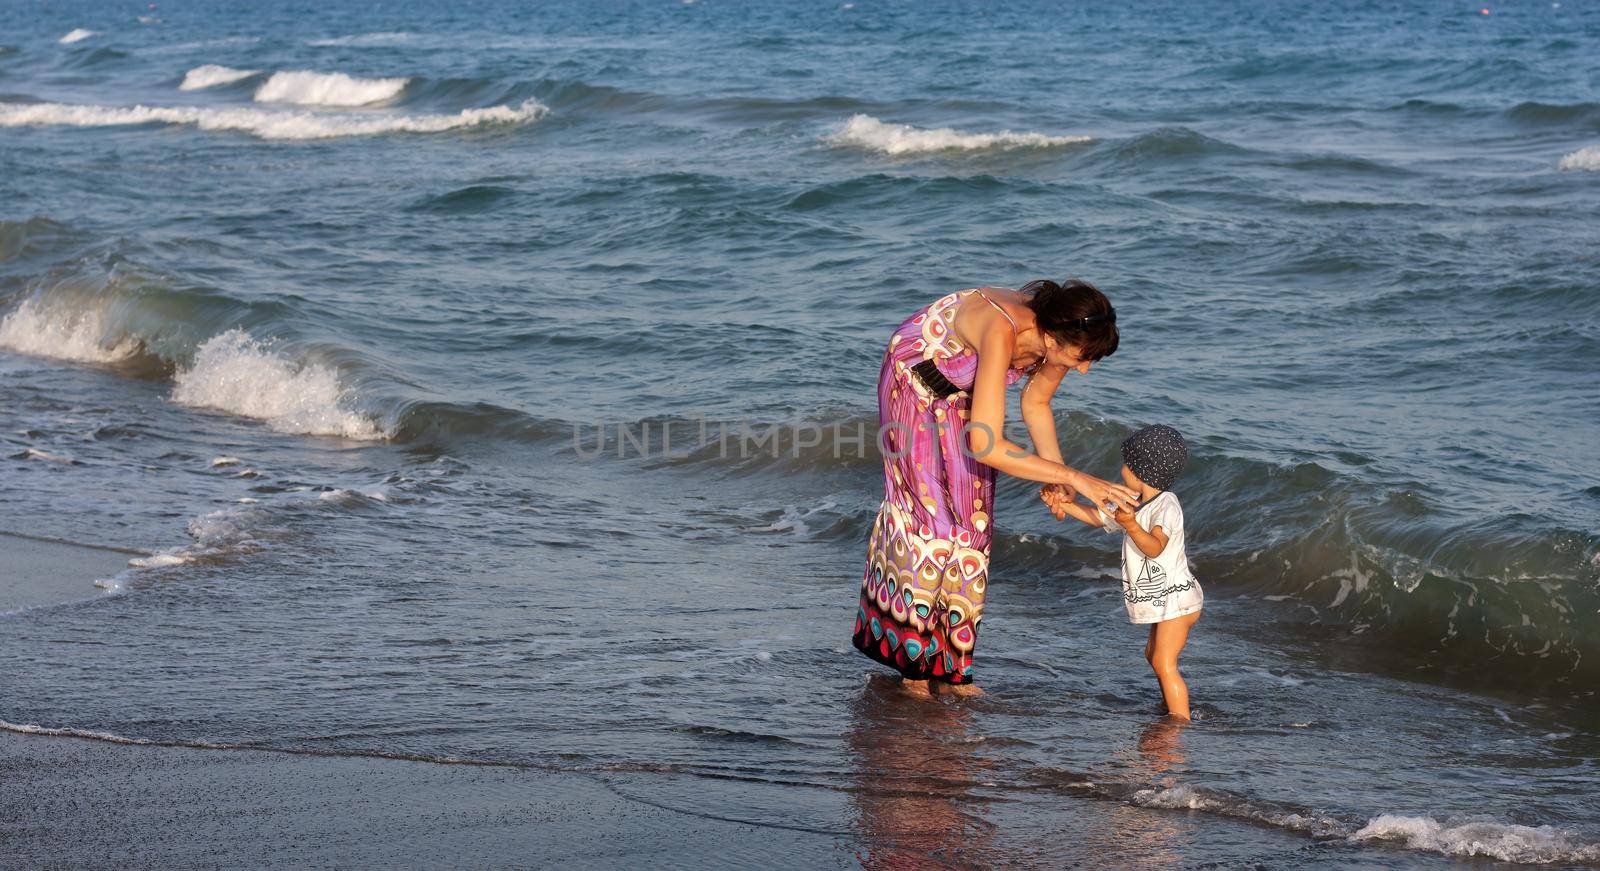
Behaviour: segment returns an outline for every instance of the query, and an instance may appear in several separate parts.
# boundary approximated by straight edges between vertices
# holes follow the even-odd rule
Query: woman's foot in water
[[[944,684],[940,686],[940,694],[948,694],[959,697],[974,697],[984,695],[983,690],[974,683],[967,683],[963,684]]]
[[[902,679],[901,684],[901,691],[914,698],[921,699],[932,699],[932,694],[929,680],[920,680]]]

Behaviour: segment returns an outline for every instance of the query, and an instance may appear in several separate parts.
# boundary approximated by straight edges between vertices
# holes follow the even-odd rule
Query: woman
[[[879,376],[880,448],[884,456],[885,497],[874,523],[852,643],[868,657],[899,670],[910,692],[926,696],[932,683],[973,692],[971,664],[985,599],[996,471],[1043,483],[1041,497],[1059,519],[1067,502],[1082,494],[1095,504],[1133,505],[1134,492],[1064,465],[1049,401],[1068,372],[1088,373],[1092,363],[1114,352],[1118,342],[1114,310],[1104,295],[1086,281],[1067,282],[1033,281],[1019,290],[987,287],[951,293],[911,316],[892,335]],[[1037,453],[1029,454],[1003,437],[1006,389],[1026,374],[1020,410]]]

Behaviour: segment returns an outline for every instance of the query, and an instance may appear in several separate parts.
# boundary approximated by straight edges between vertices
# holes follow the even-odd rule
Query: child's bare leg
[[[971,682],[963,684],[942,684],[939,689],[940,694],[948,693],[955,696],[962,697],[978,696],[983,695],[983,691],[979,688],[977,684]]]
[[[1201,611],[1152,625],[1150,663],[1160,683],[1169,715],[1182,720],[1191,719],[1187,688],[1177,667],[1178,656],[1185,645],[1190,627],[1198,620]]]
[[[1153,665],[1153,661],[1156,633],[1156,626],[1160,624],[1151,624],[1148,635],[1147,642],[1144,651],[1144,655],[1147,662]]]

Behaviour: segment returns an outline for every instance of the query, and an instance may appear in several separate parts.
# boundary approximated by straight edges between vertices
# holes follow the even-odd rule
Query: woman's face
[[[1087,374],[1094,361],[1089,360],[1082,357],[1082,350],[1080,346],[1059,344],[1051,337],[1046,334],[1045,338],[1047,362],[1083,374]]]

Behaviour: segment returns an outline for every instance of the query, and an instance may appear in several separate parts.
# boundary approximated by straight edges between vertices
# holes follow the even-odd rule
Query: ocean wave
[[[1600,860],[1600,844],[1589,842],[1581,835],[1549,825],[1535,826],[1512,824],[1489,819],[1453,819],[1442,822],[1429,817],[1383,814],[1358,824],[1307,809],[1254,800],[1222,790],[1184,785],[1133,790],[1130,796],[1127,785],[1095,784],[1090,791],[1105,798],[1122,799],[1139,806],[1163,809],[1190,810],[1260,823],[1324,840],[1334,839],[1361,842],[1385,842],[1408,849],[1464,858],[1483,857],[1524,864],[1587,863]]]
[[[68,225],[42,217],[34,217],[23,221],[0,221],[0,263],[24,259],[58,250],[84,240],[86,236]]]
[[[1578,835],[1550,826],[1530,826],[1480,820],[1440,822],[1431,818],[1399,815],[1380,815],[1350,836],[1351,840],[1396,842],[1410,849],[1440,853],[1448,856],[1469,857],[1481,856],[1517,863],[1588,863],[1600,861],[1600,843],[1585,843]]]
[[[353,396],[334,371],[323,365],[293,361],[236,328],[209,339],[197,349],[192,363],[176,372],[172,400],[180,405],[217,410],[266,422],[270,428],[285,433],[335,436],[357,440],[376,440],[386,437],[371,418],[353,408]]]
[[[108,329],[99,311],[78,311],[67,307],[49,308],[37,299],[26,299],[0,322],[0,348],[30,355],[77,362],[108,365],[127,361],[141,352],[142,346],[137,338]]]
[[[1563,156],[1558,163],[1558,169],[1563,170],[1590,171],[1600,171],[1600,145],[1593,145]]]
[[[1280,807],[1267,803],[1253,801],[1224,791],[1198,788],[1181,784],[1164,788],[1150,788],[1138,790],[1128,800],[1133,804],[1149,808],[1193,810],[1260,823],[1321,838],[1338,837],[1349,834],[1348,826],[1336,818],[1312,812],[1308,809]]]
[[[530,443],[547,442],[570,437],[578,426],[551,419],[537,418],[518,410],[484,402],[471,403],[461,402],[411,401],[401,405],[392,416],[394,422],[388,429],[394,441],[406,443],[453,442],[458,440],[483,438]]]
[[[152,124],[193,125],[204,131],[239,131],[270,140],[310,140],[401,133],[433,133],[486,126],[527,124],[543,118],[550,110],[531,98],[517,106],[504,105],[478,109],[466,109],[454,114],[348,114],[270,110],[245,108],[114,106],[49,103],[31,104],[0,103],[0,127],[45,126],[106,127]]]
[[[91,49],[83,49],[75,52],[68,65],[75,68],[87,69],[128,58],[128,53],[107,47],[100,47]]]
[[[302,70],[276,72],[256,90],[254,100],[259,102],[338,107],[354,107],[379,105],[391,101],[403,91],[410,79],[406,77],[384,78],[367,78],[355,77],[342,73],[323,73]]]
[[[1052,136],[1036,132],[965,133],[949,128],[925,129],[902,124],[887,123],[865,114],[856,114],[847,121],[842,128],[828,138],[834,144],[858,147],[894,156],[925,154],[949,151],[972,151],[1023,148],[1048,148],[1093,141],[1091,137],[1078,135]]]
[[[258,74],[258,70],[242,70],[214,64],[206,64],[188,71],[179,87],[180,90],[199,90],[227,84]]]
[[[1532,101],[1526,101],[1515,105],[1504,112],[1505,117],[1514,122],[1529,125],[1560,125],[1600,120],[1600,103],[1590,102],[1582,102],[1570,104],[1551,104]]]
[[[28,447],[24,451],[11,455],[11,459],[32,459],[64,465],[82,465],[79,461],[63,455],[55,454],[33,447]]]
[[[74,44],[88,38],[98,35],[99,32],[81,28],[76,28],[60,38],[57,43],[64,45]]]
[[[409,32],[376,32],[338,37],[310,40],[306,44],[313,47],[348,47],[389,46],[408,42],[414,37]]]
[[[267,509],[248,504],[244,506],[221,508],[196,517],[186,525],[186,533],[195,541],[186,546],[130,559],[128,564],[135,569],[157,569],[183,565],[204,560],[213,560],[246,554],[260,550],[258,537],[273,531],[266,523],[269,514]]]
[[[1145,164],[1155,160],[1166,160],[1248,153],[1248,149],[1206,135],[1187,127],[1176,126],[1160,128],[1116,143],[1108,151],[1108,155],[1120,161]]]

